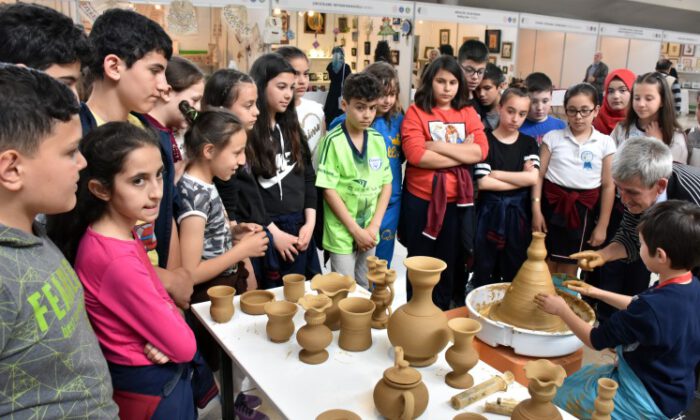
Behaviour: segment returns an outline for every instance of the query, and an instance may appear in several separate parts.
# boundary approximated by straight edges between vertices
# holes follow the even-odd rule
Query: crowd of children
[[[218,393],[212,372],[219,369],[219,347],[188,308],[207,299],[206,290],[213,285],[230,285],[239,292],[280,286],[282,276],[295,272],[309,278],[323,270],[318,250],[327,252],[332,270],[349,276],[368,289],[366,258],[375,254],[391,263],[397,238],[409,254],[435,257],[448,263],[432,298],[443,311],[462,303],[468,289],[513,279],[525,258],[532,231],[546,232],[551,272],[577,276],[576,253],[609,245],[635,200],[616,196],[613,163],[616,150],[644,136],[668,149],[677,163],[698,162],[694,129],[687,139],[676,120],[672,91],[662,73],[636,76],[624,68],[609,73],[601,106],[595,86],[583,82],[567,89],[564,99],[565,122],[551,115],[553,82],[542,72],[508,88],[502,70],[488,63],[488,48],[478,40],[465,41],[456,58],[446,54],[434,58],[424,70],[412,104],[403,112],[396,69],[384,61],[351,75],[339,47],[329,68],[336,76],[337,107],[324,107],[303,97],[308,88],[309,60],[301,50],[287,46],[254,60],[248,74],[225,68],[207,77],[194,63],[173,54],[172,40],[158,24],[131,10],[111,9],[98,16],[88,36],[68,18],[46,7],[19,3],[0,6],[0,33],[7,42],[0,49],[0,303],[0,416],[28,417],[39,410],[46,417],[150,418],[192,418]],[[697,378],[689,373],[698,367],[700,282],[689,273],[700,265],[700,211],[696,204],[669,200],[646,211],[639,222],[640,264],[660,276],[660,284],[633,297],[606,291],[607,274],[597,270],[599,287],[571,288],[613,308],[595,329],[577,318],[557,296],[537,296],[541,310],[560,316],[583,342],[597,349],[618,347],[618,366],[585,369],[568,379],[556,403],[584,419],[590,413],[595,392],[592,378],[611,376],[620,383],[614,418],[657,418],[678,416],[689,406]],[[254,397],[240,396],[235,405],[240,418],[263,419]],[[643,271],[623,268],[622,272],[643,278]]]

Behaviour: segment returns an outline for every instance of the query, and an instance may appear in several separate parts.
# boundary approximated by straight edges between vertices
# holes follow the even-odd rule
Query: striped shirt
[[[666,191],[667,195],[667,199],[674,199],[688,201],[700,206],[700,168],[698,168],[678,163],[673,163],[672,175],[669,179]],[[640,243],[637,231],[637,227],[641,218],[641,214],[634,215],[625,209],[622,221],[617,231],[613,241],[621,244],[625,247],[628,258],[624,261],[633,262],[639,258]]]

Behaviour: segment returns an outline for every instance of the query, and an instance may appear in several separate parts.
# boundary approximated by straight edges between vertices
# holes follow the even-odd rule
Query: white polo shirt
[[[568,126],[564,129],[551,131],[544,136],[542,144],[548,146],[551,156],[545,178],[551,182],[560,186],[575,189],[580,189],[584,190],[597,188],[601,186],[602,170],[603,159],[616,151],[615,143],[611,137],[600,132],[594,128],[590,137],[582,143],[578,142]]]

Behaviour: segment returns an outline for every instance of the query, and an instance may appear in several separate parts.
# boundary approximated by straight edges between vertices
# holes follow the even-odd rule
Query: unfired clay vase
[[[331,342],[333,337],[329,328],[323,323],[326,317],[325,312],[332,304],[331,299],[324,295],[306,295],[297,301],[306,311],[304,316],[306,324],[297,331],[296,338],[298,342],[303,348],[299,353],[299,359],[303,362],[309,364],[317,364],[325,362],[328,358],[328,353],[325,349]]]
[[[448,321],[448,326],[453,334],[454,340],[454,345],[447,350],[445,356],[446,360],[453,370],[446,375],[445,381],[450,387],[461,389],[466,389],[472,387],[474,383],[473,377],[468,373],[478,362],[479,358],[479,354],[473,346],[473,338],[482,328],[480,323],[476,320],[468,318],[455,318]]]
[[[410,367],[408,362],[403,359],[404,353],[400,346],[396,346],[394,350],[395,354],[395,362],[394,366],[384,371],[383,378],[376,384],[373,394],[373,399],[376,407],[380,414],[388,419],[400,419],[405,420],[419,417],[427,408],[429,397],[427,388],[422,381],[422,376],[417,370]]]
[[[294,332],[294,327],[293,318],[297,311],[297,305],[293,303],[285,301],[273,301],[265,304],[265,312],[268,317],[268,321],[266,325],[266,332],[271,341],[276,343],[280,343],[288,341]]]
[[[343,349],[349,351],[363,351],[369,348],[372,344],[371,329],[371,318],[375,308],[375,304],[369,299],[358,297],[348,297],[340,301],[338,305],[340,312],[340,323],[339,346]]]
[[[367,277],[372,292],[371,299],[375,304],[376,308],[372,315],[372,328],[379,329],[385,329],[388,324],[388,320],[392,313],[391,306],[394,296],[394,291],[393,284],[396,279],[396,271],[391,269],[384,269],[378,266],[375,262],[371,264],[368,257],[368,267],[374,267],[369,270]]]
[[[222,286],[214,286],[208,289],[207,293],[211,301],[210,314],[212,318],[215,322],[222,323],[228,322],[232,318],[234,311],[233,299],[235,294],[235,290],[233,287],[220,285]]]
[[[502,301],[492,308],[490,317],[495,320],[526,329],[541,331],[562,331],[567,329],[560,317],[546,313],[538,308],[534,301],[535,296],[540,293],[552,295],[556,294],[555,287],[545,259],[547,252],[545,245],[545,234],[540,232],[533,232],[531,243],[527,251],[528,258],[523,264],[507,290]]]
[[[406,359],[413,366],[428,366],[435,362],[437,355],[448,343],[450,335],[447,325],[447,317],[432,301],[432,290],[439,281],[441,272],[445,270],[446,263],[436,258],[420,256],[405,258],[404,263],[407,268],[407,274],[413,289],[413,295],[410,301],[398,309],[391,315],[388,325],[388,336],[392,345],[403,347]]]
[[[524,367],[527,379],[529,379],[528,390],[531,398],[523,401],[517,405],[511,417],[514,420],[531,420],[548,419],[555,420],[562,419],[561,415],[554,404],[550,401],[556,396],[557,388],[561,386],[564,380],[567,375],[563,367],[544,359],[537,360],[528,362]]]
[[[338,273],[332,272],[324,275],[317,275],[312,278],[310,286],[312,290],[316,290],[319,294],[323,294],[331,298],[333,304],[330,308],[326,310],[326,319],[325,324],[333,331],[340,329],[340,313],[338,307],[338,302],[347,297],[348,293],[355,290],[356,286],[355,280],[348,276],[344,276]]]
[[[591,417],[591,420],[611,420],[611,414],[614,409],[614,403],[613,399],[618,389],[618,383],[612,379],[608,378],[600,378],[598,381],[598,394],[596,399],[594,402],[594,410]]]
[[[283,293],[286,300],[295,303],[305,294],[305,277],[300,274],[288,274],[283,277]]]

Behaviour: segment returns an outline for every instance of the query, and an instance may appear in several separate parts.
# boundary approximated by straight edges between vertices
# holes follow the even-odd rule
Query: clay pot
[[[455,318],[448,321],[448,327],[453,334],[455,344],[446,351],[445,357],[449,365],[452,367],[453,371],[447,374],[444,381],[451,387],[461,389],[466,389],[472,387],[474,383],[473,377],[468,372],[478,363],[479,355],[473,346],[473,341],[474,337],[482,328],[480,323],[476,320],[468,318]]]
[[[394,297],[394,293],[393,284],[396,279],[396,271],[391,269],[387,270],[377,270],[371,271],[366,275],[370,284],[370,289],[372,289],[371,299],[375,304],[376,308],[372,315],[372,328],[379,329],[383,329],[387,328],[388,320],[392,313],[391,305]]]
[[[332,342],[332,334],[329,328],[323,323],[326,317],[325,312],[332,304],[331,299],[324,295],[306,295],[297,301],[306,311],[304,316],[306,324],[297,331],[296,338],[303,349],[299,352],[299,359],[303,362],[309,364],[319,364],[325,362],[328,358],[328,352],[324,349]]]
[[[235,309],[233,303],[233,299],[235,295],[235,288],[228,286],[214,286],[206,290],[211,302],[210,313],[213,320],[218,323],[224,323],[229,321],[232,317]]]
[[[594,402],[594,410],[591,417],[591,420],[611,420],[611,414],[614,409],[614,402],[613,400],[618,388],[618,383],[612,379],[608,378],[600,378],[598,381],[598,394],[596,399]]]
[[[340,317],[339,347],[348,351],[363,351],[369,348],[372,344],[371,329],[371,320],[372,314],[375,309],[375,304],[369,299],[358,297],[349,297],[339,301]]]
[[[383,378],[376,384],[373,394],[374,403],[381,415],[389,419],[411,419],[419,417],[427,408],[429,397],[427,388],[422,381],[422,376],[417,370],[410,367],[408,362],[403,359],[404,353],[400,346],[396,346],[394,350],[395,354],[395,361],[394,366],[384,371]]]
[[[564,331],[568,329],[560,317],[546,313],[538,308],[534,302],[535,296],[540,293],[552,295],[557,294],[545,259],[547,252],[545,245],[545,234],[540,232],[533,232],[531,243],[527,251],[528,258],[523,264],[507,290],[502,301],[493,307],[490,317],[495,320],[526,329],[541,331]]]
[[[555,396],[558,388],[563,384],[564,379],[567,375],[563,367],[544,359],[528,362],[524,367],[527,379],[529,379],[528,390],[531,398],[523,401],[515,407],[511,419],[516,420],[549,419],[555,420],[563,418],[554,404],[550,402]]]
[[[264,309],[269,319],[266,325],[266,332],[271,341],[277,343],[287,342],[294,332],[294,328],[293,318],[297,311],[297,305],[293,303],[285,301],[273,301],[265,304]]]
[[[454,417],[453,416],[453,420],[486,420],[488,419],[484,416],[476,413],[472,413],[466,412],[468,413],[462,413]]]
[[[351,411],[342,409],[333,409],[324,412],[318,415],[315,420],[361,420],[360,416]]]
[[[245,292],[241,295],[240,302],[241,310],[245,313],[251,315],[265,315],[264,306],[267,302],[275,300],[275,296],[272,292],[265,290],[253,290]]]
[[[338,307],[339,301],[347,297],[348,293],[355,290],[356,286],[355,280],[348,276],[344,276],[338,273],[332,272],[327,274],[314,276],[311,281],[311,289],[327,296],[333,301],[333,305],[326,310],[326,319],[325,324],[333,331],[340,329],[340,313]]]
[[[407,268],[407,274],[413,289],[413,295],[410,301],[398,309],[391,315],[388,325],[388,336],[392,345],[403,347],[406,359],[410,362],[411,366],[428,366],[435,362],[438,353],[442,351],[448,342],[450,335],[447,325],[447,316],[432,302],[432,290],[439,281],[441,272],[445,270],[446,263],[438,259],[430,257],[417,256],[404,259],[404,264]]]
[[[305,293],[305,277],[300,274],[288,274],[282,277],[283,283],[283,292],[285,299],[290,302],[296,303]]]

